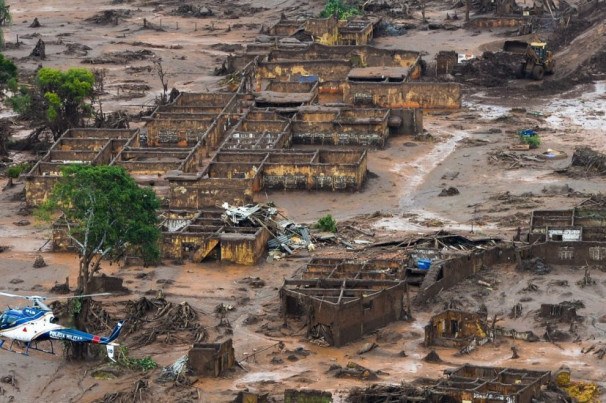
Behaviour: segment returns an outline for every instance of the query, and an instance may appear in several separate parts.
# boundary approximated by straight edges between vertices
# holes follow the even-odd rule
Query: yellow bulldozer
[[[553,74],[555,67],[555,60],[551,51],[547,47],[547,43],[539,40],[528,43],[523,41],[506,41],[504,45],[504,51],[523,54],[524,56],[523,60],[516,70],[516,78],[532,78],[536,80],[542,80],[545,74]]]

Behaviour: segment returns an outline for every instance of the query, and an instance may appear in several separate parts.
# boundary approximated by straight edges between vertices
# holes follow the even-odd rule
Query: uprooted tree
[[[50,221],[59,214],[59,220],[67,227],[67,234],[79,256],[78,293],[89,294],[94,275],[100,271],[102,261],[116,262],[127,254],[135,254],[142,257],[145,265],[159,261],[159,231],[156,212],[160,204],[154,192],[149,188],[140,188],[122,167],[110,166],[86,166],[70,165],[63,168],[62,177],[55,186],[48,201],[42,205],[38,211],[40,217]],[[83,299],[73,317],[75,326],[86,331],[89,300]],[[87,354],[86,348],[75,344],[72,358],[83,359]]]

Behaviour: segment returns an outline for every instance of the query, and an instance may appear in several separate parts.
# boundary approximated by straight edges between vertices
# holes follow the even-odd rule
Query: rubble
[[[277,250],[292,254],[298,249],[304,249],[313,250],[313,245],[311,236],[308,227],[295,224],[287,218],[280,214],[275,206],[266,204],[248,205],[239,207],[231,206],[227,202],[222,205],[226,212],[221,217],[228,225],[237,226],[243,225],[247,223],[254,226],[259,226],[267,229],[273,237],[268,240],[268,247],[273,258],[280,256],[271,252]]]
[[[388,385],[374,384],[366,388],[355,388],[351,389],[346,401],[352,403],[384,402],[399,401],[423,401],[429,396],[425,388],[403,383],[399,385]]]
[[[200,18],[207,17],[214,15],[213,11],[209,8],[204,6],[197,6],[189,4],[184,4],[175,9],[171,13],[172,15],[176,15],[180,16]]]
[[[572,156],[571,166],[574,167],[583,169],[586,174],[593,173],[601,175],[606,174],[606,155],[598,152],[588,147],[580,147],[576,148]]]
[[[460,193],[458,189],[454,187],[450,187],[448,188],[444,188],[438,195],[439,197],[454,196],[459,195]]]
[[[364,367],[354,362],[350,361],[345,367],[335,364],[331,365],[327,373],[334,377],[339,378],[353,378],[363,380],[373,380],[378,379],[378,373],[374,371]]]
[[[133,61],[147,60],[156,58],[155,53],[151,51],[146,49],[136,50],[135,51],[129,50],[113,52],[103,53],[100,57],[92,58],[86,58],[82,59],[82,63],[87,64],[126,64]]]
[[[587,354],[591,353],[592,355],[596,356],[596,358],[601,360],[602,359],[606,356],[606,343],[602,342],[598,342],[593,344],[589,347],[583,348],[580,353]]]
[[[66,49],[63,53],[67,55],[70,55],[85,56],[89,53],[87,52],[93,49],[91,47],[82,44],[74,43],[66,43]]]
[[[98,13],[89,18],[85,19],[85,22],[91,23],[99,25],[106,25],[110,24],[117,25],[121,22],[120,21],[131,17],[133,13],[128,9],[108,9],[110,10],[105,10]]]
[[[551,272],[551,268],[547,265],[543,259],[539,257],[534,258],[525,260],[522,261],[522,269],[527,271],[531,271],[536,274],[543,275],[547,274]]]

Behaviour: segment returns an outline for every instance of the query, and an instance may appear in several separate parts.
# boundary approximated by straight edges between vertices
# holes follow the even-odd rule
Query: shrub
[[[355,6],[350,5],[343,3],[343,0],[328,0],[323,10],[319,15],[324,18],[328,17],[335,16],[340,20],[346,20],[358,15],[360,15],[359,9]]]
[[[539,147],[541,143],[540,138],[537,134],[529,136],[523,136],[525,135],[520,136],[523,143],[529,145],[531,149],[534,149]]]
[[[337,223],[335,219],[329,214],[328,214],[319,219],[316,225],[317,228],[323,231],[330,232],[334,233],[337,232]]]
[[[31,169],[31,165],[28,163],[21,163],[14,165],[10,166],[7,170],[7,176],[14,179],[18,178],[22,173],[27,171]]]

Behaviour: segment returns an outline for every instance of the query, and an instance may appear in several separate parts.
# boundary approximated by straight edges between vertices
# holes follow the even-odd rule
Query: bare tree
[[[155,60],[154,63],[154,69],[161,82],[163,88],[163,92],[161,96],[160,103],[162,106],[168,102],[168,85],[167,74],[164,70],[160,60]]]
[[[105,119],[101,97],[105,94],[105,80],[107,73],[107,69],[94,69],[93,73],[95,77],[95,81],[93,87],[93,91],[91,97],[91,103],[94,107],[95,103],[98,106],[95,112],[95,127],[102,127]]]

